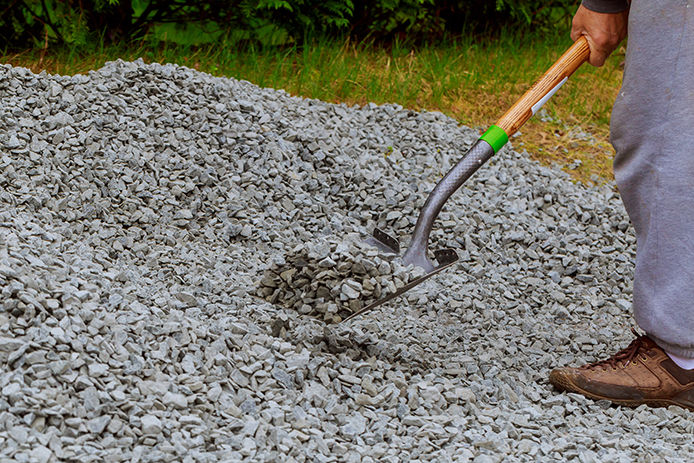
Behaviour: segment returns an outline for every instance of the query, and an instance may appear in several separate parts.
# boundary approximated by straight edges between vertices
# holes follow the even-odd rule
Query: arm
[[[602,66],[607,58],[617,47],[627,34],[627,29],[629,6],[627,0],[583,0],[573,19],[571,35],[573,40],[577,40],[581,35],[586,36],[589,43],[591,52],[589,62],[594,66]]]

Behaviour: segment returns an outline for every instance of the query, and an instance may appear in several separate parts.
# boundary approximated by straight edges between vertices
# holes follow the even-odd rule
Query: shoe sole
[[[619,405],[630,407],[637,407],[644,404],[650,407],[658,408],[659,407],[666,407],[674,405],[694,412],[694,404],[680,402],[680,401],[668,399],[648,399],[638,400],[618,399],[602,396],[583,389],[579,387],[570,379],[560,374],[551,374],[549,379],[552,384],[559,389],[566,392],[571,392],[578,393],[594,400],[606,400]]]

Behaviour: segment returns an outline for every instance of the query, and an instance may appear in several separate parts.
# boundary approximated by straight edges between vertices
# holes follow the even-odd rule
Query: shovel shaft
[[[495,154],[518,129],[549,99],[577,68],[587,60],[590,52],[587,40],[581,36],[543,75],[472,147],[461,159],[438,183],[427,199],[420,213],[408,248],[403,257],[404,264],[414,264],[429,272],[435,267],[427,255],[428,242],[433,224],[448,198],[480,167]]]
[[[494,150],[491,145],[484,140],[479,139],[448,173],[441,179],[429,195],[420,213],[408,248],[403,257],[404,264],[412,264],[421,267],[430,272],[434,267],[427,257],[427,250],[429,237],[434,222],[440,211],[447,200],[475,171],[494,155]]]
[[[497,121],[496,125],[505,131],[509,137],[518,131],[532,116],[558,89],[588,58],[590,54],[589,46],[586,38],[582,36],[568,49],[512,107]]]

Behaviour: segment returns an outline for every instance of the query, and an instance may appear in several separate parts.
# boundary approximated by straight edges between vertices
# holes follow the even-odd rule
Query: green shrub
[[[556,28],[557,23],[563,22],[565,26],[579,2],[575,0],[382,0],[362,0],[355,3],[354,33],[360,37],[373,37],[377,39],[398,37],[413,40],[428,40],[440,38],[444,34],[455,36],[464,33],[493,34],[505,28],[514,28],[528,31],[535,28],[544,31]]]
[[[462,33],[493,33],[504,28],[551,28],[556,22],[569,17],[578,0],[262,0],[0,0],[0,48],[24,48],[43,45],[44,41],[77,47],[95,40],[114,42],[138,40],[147,37],[156,41],[185,37],[190,42],[212,41],[221,34],[228,34],[232,40],[272,46],[299,43],[309,36],[331,36],[350,35],[358,40],[367,39],[382,41],[405,38],[412,41],[435,40],[446,34],[455,35]]]

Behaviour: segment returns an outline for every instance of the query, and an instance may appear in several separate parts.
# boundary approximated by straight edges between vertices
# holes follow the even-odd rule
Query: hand
[[[590,10],[581,5],[574,16],[572,24],[571,38],[575,41],[582,35],[587,38],[590,48],[590,56],[588,62],[592,65],[598,67],[602,66],[607,58],[617,47],[627,34],[628,16],[629,9],[618,13],[599,13]]]

